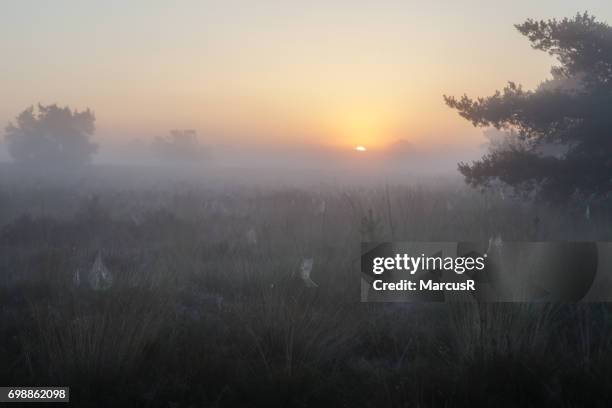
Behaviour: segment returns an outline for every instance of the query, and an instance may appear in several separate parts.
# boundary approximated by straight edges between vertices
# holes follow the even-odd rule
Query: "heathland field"
[[[548,206],[529,199],[517,200],[502,191],[479,192],[450,181],[350,185],[278,186],[166,182],[127,186],[78,180],[73,183],[2,183],[0,196],[0,382],[6,385],[70,385],[74,406],[202,407],[207,406],[372,406],[608,406],[612,396],[611,310],[607,305],[503,304],[360,304],[359,246],[361,241],[390,240],[450,241],[527,240],[612,240],[612,207],[600,203]],[[301,268],[312,259],[310,280],[303,279]]]

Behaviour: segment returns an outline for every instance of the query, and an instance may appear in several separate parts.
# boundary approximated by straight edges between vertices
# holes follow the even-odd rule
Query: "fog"
[[[290,146],[219,144],[205,145],[205,156],[197,160],[168,159],[155,153],[146,141],[135,139],[124,143],[115,142],[101,145],[98,153],[94,159],[94,165],[118,168],[137,173],[139,168],[155,169],[155,172],[168,175],[179,174],[196,177],[230,179],[243,183],[268,181],[275,182],[314,184],[334,182],[354,184],[390,181],[401,183],[410,183],[419,178],[442,177],[457,177],[457,162],[470,161],[480,157],[485,150],[483,146],[445,146],[424,148],[401,139],[385,147],[362,152],[349,148],[342,150],[325,146],[300,145]]]
[[[485,146],[449,146],[425,148],[416,146],[405,140],[399,140],[381,149],[370,149],[364,152],[348,149],[343,150],[321,146],[244,146],[228,144],[202,145],[203,156],[194,158],[170,157],[161,155],[152,148],[153,142],[140,139],[132,139],[125,142],[114,141],[103,143],[97,139],[98,151],[93,158],[91,166],[74,171],[56,168],[17,165],[11,159],[6,147],[7,143],[0,143],[0,162],[5,178],[54,181],[61,184],[72,183],[76,180],[106,180],[115,184],[162,185],[169,181],[195,184],[201,186],[212,183],[241,185],[274,186],[279,185],[309,187],[323,184],[360,185],[364,186],[385,183],[407,184],[441,178],[459,181],[457,162],[477,159],[485,150]]]
[[[0,102],[0,384],[0,402],[44,401],[47,386],[62,386],[66,402],[79,407],[330,407],[610,406],[612,400],[611,303],[590,303],[610,298],[612,283],[612,137],[612,27],[586,13],[558,21],[554,16],[574,14],[574,5],[551,1],[476,2],[279,1],[81,2],[60,0],[55,2],[13,2],[0,13],[4,96]],[[411,269],[386,265],[402,257],[422,260]],[[595,10],[610,21],[612,2]]]

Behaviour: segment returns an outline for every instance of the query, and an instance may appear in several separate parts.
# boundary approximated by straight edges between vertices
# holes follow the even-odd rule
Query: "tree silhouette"
[[[489,97],[472,99],[465,95],[460,98],[444,96],[446,104],[477,127],[493,127],[508,133],[508,141],[493,148],[479,160],[471,163],[459,163],[459,169],[469,185],[485,187],[496,179],[512,186],[519,192],[539,191],[547,201],[565,200],[573,196],[592,198],[604,198],[610,195],[612,178],[612,28],[584,12],[571,19],[539,21],[529,20],[515,27],[528,38],[534,49],[545,51],[556,57],[560,64],[551,68],[552,79],[545,81],[534,90],[529,91],[512,82],[502,90]]]
[[[55,104],[45,106],[38,104],[36,111],[32,105],[16,117],[16,124],[9,123],[6,129],[5,138],[10,155],[16,162],[31,166],[52,166],[67,167],[82,165],[91,161],[92,156],[97,150],[97,145],[92,142],[91,137],[95,130],[95,115],[88,109],[80,112],[66,107],[60,107]]]
[[[208,151],[200,142],[196,131],[192,129],[176,129],[170,131],[169,135],[165,137],[156,137],[152,146],[154,151],[157,156],[164,160],[179,164],[192,163],[198,162],[207,157]]]

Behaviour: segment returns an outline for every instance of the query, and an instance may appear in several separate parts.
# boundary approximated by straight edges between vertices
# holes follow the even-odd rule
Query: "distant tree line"
[[[92,141],[95,130],[95,114],[89,109],[81,111],[73,110],[69,107],[61,107],[56,104],[46,105],[39,104],[27,108],[17,116],[14,122],[10,122],[5,130],[5,140],[8,152],[15,163],[32,168],[59,168],[66,169],[84,166],[91,163],[94,156],[98,151],[98,145]],[[172,130],[168,136],[155,138],[150,146],[152,153],[160,159],[176,163],[191,163],[200,161],[207,157],[207,150],[201,143],[195,130]]]
[[[196,131],[192,129],[186,129],[182,130],[176,129],[170,131],[169,135],[165,137],[156,137],[152,146],[154,152],[159,158],[177,163],[194,162],[198,162],[207,157],[208,151],[200,142]]]

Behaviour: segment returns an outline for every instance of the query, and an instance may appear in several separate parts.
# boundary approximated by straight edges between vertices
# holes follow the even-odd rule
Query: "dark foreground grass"
[[[359,304],[358,242],[362,239],[469,240],[484,240],[501,234],[507,240],[562,239],[609,239],[607,213],[593,211],[597,221],[583,219],[580,208],[555,210],[459,190],[394,187],[387,196],[376,190],[335,193],[292,190],[213,194],[200,192],[111,194],[82,199],[75,212],[22,214],[5,222],[0,237],[0,382],[9,385],[70,385],[73,406],[194,407],[225,406],[303,407],[307,406],[388,407],[413,406],[499,406],[609,406],[612,396],[611,310],[607,305],[497,304]],[[108,290],[92,290],[86,280],[87,272],[98,251],[113,274],[113,284]],[[319,287],[307,288],[299,278],[299,265],[306,256],[314,258],[312,277]],[[82,270],[80,285],[74,283],[75,271]]]

